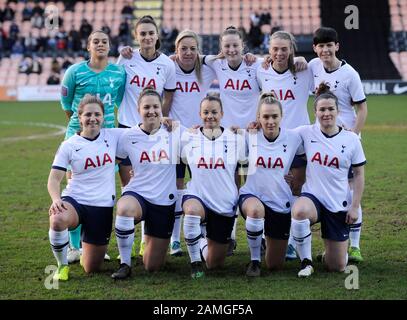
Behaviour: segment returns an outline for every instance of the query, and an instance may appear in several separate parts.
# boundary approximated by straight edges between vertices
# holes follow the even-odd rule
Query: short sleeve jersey
[[[117,158],[122,159],[129,157],[132,164],[132,168],[134,175],[123,189],[123,192],[130,191],[138,193],[151,203],[158,205],[171,205],[177,200],[176,175],[176,165],[179,161],[180,147],[180,133],[179,128],[173,132],[169,132],[162,127],[158,131],[153,134],[149,134],[142,130],[138,124],[126,131],[120,139],[117,154]]]
[[[201,123],[201,120],[199,114],[199,109],[200,103],[207,93],[212,83],[216,76],[214,72],[207,65],[203,64],[201,69],[202,79],[201,83],[198,80],[195,70],[188,72],[185,71],[175,62],[176,70],[176,90],[174,94],[169,116],[173,119],[179,121],[184,126],[188,128]]]
[[[182,158],[187,161],[191,170],[192,177],[187,186],[186,194],[194,195],[200,198],[208,208],[219,214],[227,216],[232,216],[235,214],[238,192],[235,182],[235,172],[238,162],[244,162],[246,158],[245,153],[244,136],[240,134],[235,134],[228,129],[224,129],[223,133],[219,137],[214,140],[208,139],[199,129],[193,133],[185,131],[182,137]]]
[[[265,204],[273,210],[280,213],[289,213],[291,210],[292,200],[292,193],[289,186],[284,179],[284,175],[288,174],[290,167],[295,155],[303,155],[302,140],[299,134],[291,130],[285,129],[281,129],[280,133],[276,140],[272,142],[268,141],[264,136],[263,131],[259,131],[255,134],[247,134],[247,142],[249,166],[246,182],[240,189],[240,194],[251,194],[256,196]]]
[[[304,150],[307,158],[306,177],[306,181],[301,192],[311,193],[331,212],[347,211],[351,203],[351,194],[348,181],[348,172],[351,166],[355,167],[366,164],[366,160],[359,137],[354,133],[341,128],[339,133],[330,137],[325,136],[321,131],[318,125],[314,125],[298,127],[298,131],[303,139]]]
[[[94,140],[89,140],[77,134],[64,141],[59,148],[51,168],[66,171],[70,165],[72,173],[72,177],[66,187],[62,192],[62,196],[69,196],[75,199],[79,203],[85,205],[105,207],[113,207],[115,198],[115,159],[118,142],[120,137],[126,129],[102,129],[98,137]]]
[[[140,122],[140,117],[137,109],[138,105],[137,100],[144,87],[151,86],[160,94],[162,94],[164,90],[171,91],[175,91],[176,86],[175,73],[175,67],[174,62],[165,55],[161,53],[159,56],[152,60],[147,60],[141,55],[139,50],[135,50],[131,59],[125,59],[120,56],[117,63],[124,66],[127,75],[125,93],[122,102],[118,111],[118,119],[119,123],[128,127],[132,127]]]
[[[313,80],[311,72],[308,70],[301,71],[293,75],[290,70],[280,73],[271,67],[270,66],[267,70],[260,66],[257,71],[257,76],[262,92],[274,92],[276,96],[281,102],[283,110],[283,116],[281,124],[281,127],[290,129],[295,128],[301,125],[305,125],[310,124],[307,108],[307,104],[310,92],[313,90]]]
[[[215,72],[219,83],[220,97],[222,101],[224,114],[222,121],[222,125],[227,128],[233,126],[237,126],[241,128],[246,128],[249,123],[256,120],[257,105],[260,91],[256,73],[257,69],[261,64],[261,58],[249,67],[243,60],[237,70],[232,69],[228,64],[227,59],[215,59],[211,56],[207,56],[205,61]]]

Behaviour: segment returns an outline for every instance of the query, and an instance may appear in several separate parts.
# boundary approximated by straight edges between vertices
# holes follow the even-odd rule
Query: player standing
[[[124,66],[127,76],[125,93],[118,115],[119,127],[131,127],[137,125],[140,120],[140,116],[137,111],[138,109],[137,100],[144,87],[152,87],[161,95],[162,93],[164,98],[162,107],[164,116],[168,116],[176,86],[175,75],[175,67],[173,62],[165,55],[158,51],[160,44],[158,28],[156,23],[151,16],[144,16],[137,21],[134,30],[134,35],[140,46],[137,50],[129,50],[131,54],[128,59],[123,58],[122,53],[118,60],[118,64]],[[122,186],[126,185],[130,179],[131,162],[126,158],[120,165],[120,174],[122,181]],[[144,223],[142,223],[142,239],[140,247],[140,255],[143,255],[144,247],[143,230]],[[131,255],[135,255],[134,249]]]
[[[310,92],[313,90],[313,78],[311,72],[307,69],[301,71],[297,71],[294,63],[295,49],[295,39],[293,35],[285,31],[276,31],[270,38],[269,57],[272,61],[271,69],[260,66],[257,71],[257,78],[263,92],[273,92],[280,101],[282,106],[283,114],[281,125],[282,128],[294,129],[299,126],[310,124],[307,108],[307,104]],[[292,190],[294,195],[297,196],[301,193],[301,188],[305,179],[305,173],[306,161],[297,156],[292,163],[290,172],[293,177]],[[290,235],[286,258],[290,260],[297,257],[295,250],[295,243]]]
[[[318,57],[309,62],[309,67],[314,77],[314,86],[316,89],[321,82],[325,82],[329,85],[330,89],[338,98],[339,115],[338,116],[338,124],[346,129],[351,130],[360,136],[367,117],[367,107],[366,98],[359,75],[345,60],[339,60],[336,55],[339,49],[338,34],[333,28],[321,27],[314,32],[313,48]],[[358,213],[358,219],[355,224],[351,225],[350,233],[349,261],[359,262],[363,261],[360,249],[360,239],[362,220],[362,210],[360,206]],[[353,191],[353,176],[350,170],[349,177],[349,182]]]
[[[259,85],[257,81],[256,71],[263,60],[258,59],[250,65],[245,61],[243,53],[244,44],[242,34],[234,27],[228,27],[220,36],[220,45],[221,51],[220,55],[213,57],[206,57],[205,62],[215,71],[219,84],[220,98],[221,98],[224,110],[224,116],[222,119],[222,125],[228,128],[235,126],[242,128],[246,128],[248,124],[256,119],[256,112],[258,99],[260,91]],[[236,246],[236,221],[235,221],[228,255],[232,254],[233,250]],[[237,186],[240,186],[240,176],[236,175]]]

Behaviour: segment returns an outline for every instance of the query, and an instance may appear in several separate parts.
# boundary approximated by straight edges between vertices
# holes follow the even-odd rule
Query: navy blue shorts
[[[80,204],[73,198],[69,196],[62,196],[62,200],[71,204],[75,209],[77,213],[79,218],[79,222],[82,226],[81,233],[81,240],[86,243],[97,245],[108,245],[110,238],[112,229],[113,215],[113,207],[101,207],[91,206]]]
[[[306,167],[307,163],[307,160],[300,156],[296,155],[295,155],[292,163],[290,168],[297,168]]]
[[[129,158],[129,157],[124,158],[126,159],[121,160],[121,163],[120,161],[119,166],[132,166],[131,162]],[[131,128],[127,126],[125,125],[123,125],[119,123],[118,124],[118,128]]]
[[[176,165],[176,178],[178,179],[185,178],[186,169],[188,169],[189,175],[191,178],[191,172],[189,166],[187,166],[184,162],[180,161],[180,163]]]
[[[257,198],[263,205],[265,209],[265,216],[264,231],[265,235],[273,239],[282,240],[288,240],[290,231],[291,223],[291,213],[283,213],[275,212],[264,203],[260,199],[254,195],[250,194],[244,194],[239,196],[239,208],[241,213],[243,212],[242,207],[245,200],[251,197]]]
[[[336,241],[340,241],[340,242],[348,240],[349,236],[350,229],[350,225],[346,223],[346,219],[347,211],[332,212],[325,208],[315,196],[309,193],[301,193],[301,196],[309,198],[314,204],[317,210],[318,218],[317,222],[321,222],[321,238]]]
[[[171,237],[175,219],[175,203],[171,205],[167,206],[156,205],[151,203],[145,199],[140,195],[134,192],[130,191],[126,191],[121,195],[123,196],[127,195],[132,196],[138,200],[142,209],[142,215],[141,220],[145,221],[144,231],[146,235],[158,238],[167,239]]]
[[[203,223],[206,223],[207,238],[222,244],[228,244],[230,240],[233,227],[236,216],[228,217],[215,212],[207,207],[200,198],[193,195],[184,195],[182,201],[182,205],[189,199],[195,199],[199,201],[202,205],[205,211],[205,218]]]

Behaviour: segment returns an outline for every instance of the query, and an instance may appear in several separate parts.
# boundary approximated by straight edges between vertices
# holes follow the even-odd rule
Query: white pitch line
[[[65,133],[66,129],[66,127],[59,125],[49,123],[35,122],[26,122],[6,121],[0,121],[0,124],[7,125],[21,125],[26,126],[43,127],[57,129],[59,131],[50,133],[33,135],[28,136],[12,137],[0,138],[0,142],[10,142],[24,140],[30,140],[41,139],[49,137],[61,135]]]

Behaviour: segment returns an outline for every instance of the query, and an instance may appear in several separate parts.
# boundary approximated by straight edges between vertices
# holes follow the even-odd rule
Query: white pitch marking
[[[0,138],[0,142],[10,142],[24,140],[32,140],[46,138],[48,137],[61,135],[65,133],[66,129],[66,127],[59,125],[49,123],[35,122],[26,122],[6,121],[0,121],[0,124],[7,125],[21,125],[26,126],[43,127],[57,129],[59,131],[50,133],[34,135],[27,136],[13,137]]]

